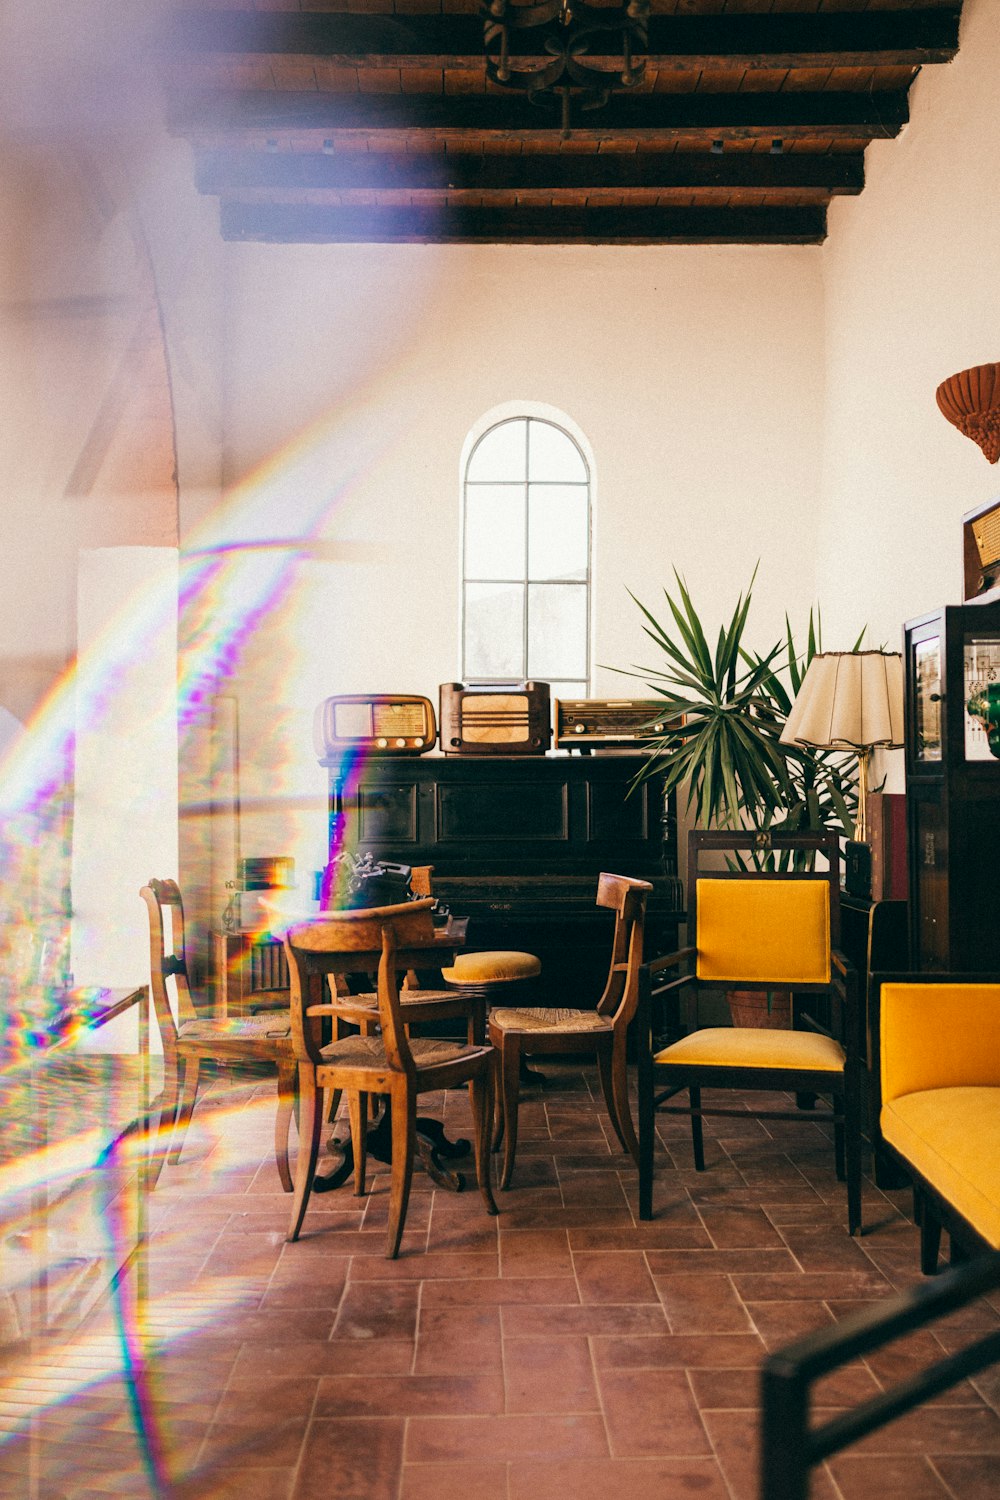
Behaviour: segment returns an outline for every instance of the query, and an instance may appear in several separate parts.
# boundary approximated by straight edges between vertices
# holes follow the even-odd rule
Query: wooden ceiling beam
[[[825,155],[750,153],[733,154],[687,153],[489,155],[425,153],[411,155],[359,152],[326,155],[319,152],[198,151],[195,164],[197,188],[203,193],[225,196],[247,190],[442,193],[454,191],[475,193],[566,192],[696,189],[771,190],[820,189],[831,194],[860,194],[864,183],[864,160],[862,152]]]
[[[655,69],[689,70],[909,66],[948,61],[958,52],[959,11],[938,9],[801,14],[653,15],[649,20],[647,59]],[[165,55],[174,59],[207,54],[322,58],[339,66],[371,68],[400,67],[482,70],[484,62],[483,22],[474,15],[415,14],[404,17],[326,12],[186,10],[172,16],[164,42]],[[542,57],[535,37],[513,33],[510,53],[519,58]]]
[[[222,202],[221,227],[224,240],[281,243],[582,243],[615,244],[781,243],[819,244],[826,235],[826,212],[823,207],[697,208],[471,208],[453,205],[439,208],[337,207],[309,204],[251,204]]]
[[[230,95],[216,93],[175,96],[168,111],[169,128],[201,145],[224,144],[233,132],[261,132],[260,146],[283,131],[336,144],[338,135],[377,136],[380,132],[433,133],[435,140],[461,139],[471,133],[550,143],[558,137],[558,118],[518,96],[496,94],[471,96],[335,94],[262,90]],[[665,144],[679,138],[703,137],[707,142],[726,139],[826,137],[857,143],[896,136],[908,119],[907,93],[787,93],[654,94],[615,95],[605,109],[573,118],[574,140],[597,143],[619,136]]]

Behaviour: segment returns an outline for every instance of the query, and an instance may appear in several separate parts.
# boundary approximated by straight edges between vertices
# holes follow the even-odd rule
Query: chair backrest
[[[653,888],[650,882],[602,872],[598,881],[597,905],[615,911],[615,920],[611,960],[606,986],[597,1007],[598,1013],[612,1017],[616,1027],[630,1025],[638,1002],[639,972],[643,959],[644,922],[648,897]]]
[[[146,904],[149,921],[150,981],[154,1008],[165,1054],[173,1054],[177,1038],[177,1025],[197,1018],[191,997],[185,951],[185,924],[182,898],[177,884],[173,879],[163,880],[151,879],[138,893]],[[177,1002],[177,1022],[171,1008],[167,983],[169,979],[173,980]],[[169,912],[170,938],[168,946],[164,916],[164,908]]]
[[[839,847],[836,833],[760,835],[696,830],[689,835],[688,876],[688,937],[696,952],[696,976],[702,981],[751,988],[828,986],[831,979],[831,952],[839,940]],[[783,855],[812,860],[817,853],[826,856],[827,869],[782,869]],[[725,853],[730,861],[728,868],[705,868],[705,855]],[[777,870],[740,867],[773,854]]]
[[[377,966],[377,993],[383,1042],[390,1068],[411,1073],[414,1065],[400,1010],[397,954],[399,950],[425,947],[434,943],[431,897],[394,906],[325,913],[320,918],[288,927],[284,939],[291,983],[291,1022],[296,1055],[302,1060],[321,1061],[319,1017],[330,1009],[325,1002],[326,975]]]

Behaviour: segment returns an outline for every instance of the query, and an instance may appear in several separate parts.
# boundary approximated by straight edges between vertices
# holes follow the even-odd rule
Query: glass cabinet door
[[[942,758],[941,673],[941,639],[935,636],[914,643],[914,657],[915,757],[918,762],[939,762]]]
[[[964,753],[966,761],[987,761],[1000,760],[1000,637],[969,632],[964,635],[963,651]]]

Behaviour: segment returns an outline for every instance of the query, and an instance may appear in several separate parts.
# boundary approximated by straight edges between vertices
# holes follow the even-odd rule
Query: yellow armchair
[[[912,1180],[921,1228],[921,1265],[926,1275],[936,1271],[942,1226],[961,1249],[1000,1249],[1000,976],[986,975],[876,976],[874,1003],[879,1052],[879,1148],[902,1166]]]
[[[702,1090],[756,1090],[831,1098],[837,1174],[847,1185],[848,1225],[851,1235],[861,1228],[861,1124],[864,1066],[854,972],[839,953],[839,846],[834,833],[755,835],[751,833],[695,831],[689,835],[687,918],[689,947],[642,967],[639,1067],[640,1218],[651,1218],[655,1112],[690,1114],[695,1168],[704,1170],[702,1117],[708,1115],[746,1114],[746,1110],[703,1105]],[[800,1029],[695,1027],[661,1045],[653,1039],[653,1011],[658,1001],[693,995],[696,1020],[698,991],[707,986],[758,990],[789,989],[816,1012]],[[782,870],[795,854],[821,856],[826,869]],[[753,1111],[761,1118],[801,1118],[794,1110],[765,1108]],[[753,869],[754,857],[772,853],[780,869],[764,872]],[[685,1108],[667,1102],[686,1090],[689,1102]]]

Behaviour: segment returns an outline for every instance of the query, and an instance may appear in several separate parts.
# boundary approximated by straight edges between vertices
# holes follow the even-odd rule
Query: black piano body
[[[661,773],[636,781],[645,759],[634,751],[591,755],[370,757],[352,762],[329,759],[330,859],[344,849],[414,865],[433,865],[433,892],[458,915],[469,916],[468,946],[473,949],[519,949],[537,954],[544,965],[539,1000],[559,1005],[591,1005],[599,998],[608,969],[612,916],[594,905],[601,870],[646,879],[654,886],[648,907],[647,952],[666,952],[676,946],[684,894],[677,876],[677,838],[673,799],[664,800]]]

